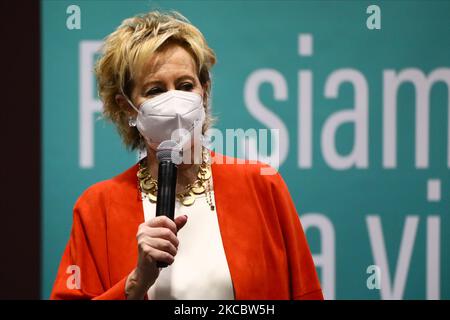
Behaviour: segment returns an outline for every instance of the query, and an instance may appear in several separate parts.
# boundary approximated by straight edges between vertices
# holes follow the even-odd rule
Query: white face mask
[[[139,109],[135,107],[131,101],[126,97],[131,106],[138,112],[136,123],[137,128],[143,137],[150,143],[154,143],[158,144],[166,140],[173,140],[178,143],[181,148],[185,148],[187,143],[195,141],[202,138],[201,131],[202,126],[205,120],[205,114],[202,97],[197,93],[178,90],[171,90],[145,101],[141,104]]]

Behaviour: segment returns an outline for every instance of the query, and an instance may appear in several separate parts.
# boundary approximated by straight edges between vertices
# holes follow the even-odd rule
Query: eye
[[[158,87],[154,87],[150,89],[145,93],[145,96],[150,96],[159,94],[163,92],[164,90],[162,88]]]
[[[191,91],[194,87],[195,86],[191,83],[189,82],[185,82],[183,83],[179,86],[180,90],[189,91]]]

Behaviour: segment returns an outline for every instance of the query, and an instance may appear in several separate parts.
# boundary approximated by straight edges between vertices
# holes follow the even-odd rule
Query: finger
[[[169,241],[176,247],[178,247],[179,243],[179,241],[175,234],[169,229],[164,227],[156,228],[151,227],[143,226],[140,231],[140,232],[137,237],[138,241],[142,238],[150,237],[153,238],[161,238]]]
[[[145,243],[155,249],[162,251],[164,251],[174,256],[177,254],[177,248],[169,241],[164,239],[156,238],[149,238],[145,240]]]
[[[175,222],[177,229],[178,232],[181,228],[183,228],[185,224],[186,224],[188,219],[187,215],[183,215],[178,217],[176,217],[174,222]]]
[[[147,257],[147,259],[151,262],[158,261],[168,263],[166,264],[171,265],[174,261],[174,256],[167,252],[159,250],[154,248],[150,248],[149,250],[149,254]]]
[[[173,221],[166,216],[158,216],[154,218],[149,220],[146,224],[147,226],[152,227],[164,227],[169,228],[175,235],[177,231],[177,227],[174,221]]]

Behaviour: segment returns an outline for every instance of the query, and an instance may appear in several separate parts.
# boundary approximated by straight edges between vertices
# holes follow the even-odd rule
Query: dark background
[[[40,1],[0,1],[0,10],[1,14],[0,25],[2,43],[0,53],[2,65],[1,85],[2,119],[1,131],[2,141],[2,150],[8,150],[1,155],[1,171],[2,187],[0,247],[0,299],[40,299],[40,250],[41,246],[40,227],[40,169],[41,165],[40,142],[41,135],[40,122]]]

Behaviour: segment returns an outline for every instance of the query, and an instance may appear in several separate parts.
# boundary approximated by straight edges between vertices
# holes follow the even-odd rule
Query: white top
[[[181,300],[209,300],[234,300],[233,286],[224,250],[215,207],[214,191],[210,191],[214,210],[211,209],[206,199],[206,194],[198,195],[193,205],[188,207],[184,206],[177,200],[175,206],[175,217],[186,214],[188,218],[186,225],[178,232],[179,248],[173,264],[161,270],[159,276],[154,284],[148,291],[148,299]],[[145,221],[155,217],[156,203],[151,203],[149,199],[143,196],[143,205]]]

